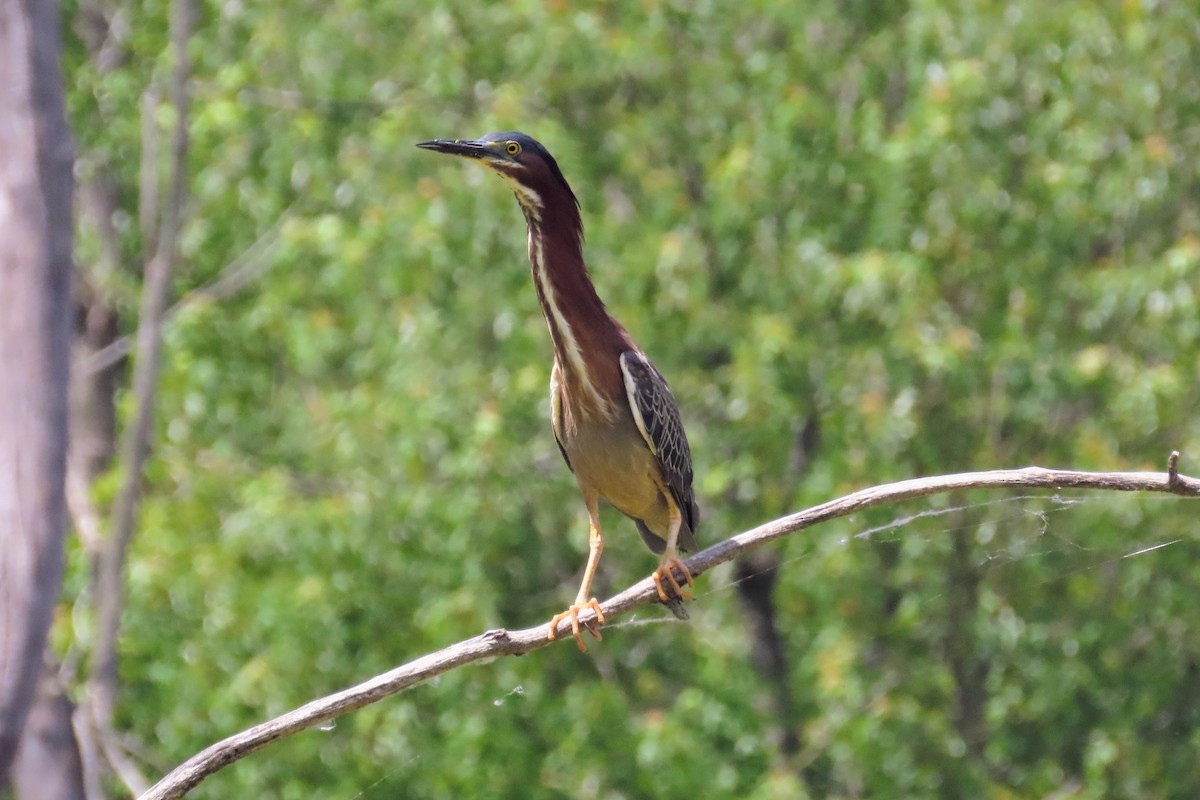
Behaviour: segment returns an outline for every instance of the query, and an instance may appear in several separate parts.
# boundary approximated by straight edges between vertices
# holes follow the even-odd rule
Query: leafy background
[[[516,128],[540,138],[557,157],[584,208],[589,265],[603,297],[671,379],[693,441],[705,543],[855,488],[918,475],[1034,464],[1091,469],[1160,469],[1176,447],[1188,472],[1200,461],[1200,19],[1192,3],[1146,2],[614,2],[592,10],[561,1],[504,3],[204,2],[190,51],[195,63],[188,215],[176,295],[207,284],[264,234],[266,273],[233,299],[188,304],[170,323],[147,495],[130,563],[119,725],[143,743],[146,771],[157,775],[222,736],[489,627],[537,625],[570,601],[586,554],[586,515],[548,432],[549,344],[527,273],[522,217],[504,185],[476,169],[413,148],[417,140]],[[197,798],[673,797],[1192,798],[1200,791],[1200,570],[1195,507],[1173,498],[1011,497],[989,493],[936,498],[827,525],[779,544],[774,609],[785,660],[781,678],[763,667],[732,570],[704,577],[690,624],[615,625],[586,656],[568,644],[465,670],[278,744],[215,775],[192,794]],[[81,44],[81,9],[66,3],[70,106],[83,174],[100,164],[117,174],[123,248],[135,253],[141,95],[164,84],[170,63],[164,0],[127,3],[124,61],[101,70]],[[605,511],[609,544],[596,586],[603,595],[647,574],[654,564],[625,519]],[[107,275],[128,331],[136,322],[137,272]],[[85,223],[77,260],[87,271],[101,245]],[[88,640],[87,622],[64,613],[58,638]],[[83,590],[87,570],[76,552],[66,603]],[[116,472],[95,486],[101,501],[115,493]],[[170,108],[153,120],[165,139]]]

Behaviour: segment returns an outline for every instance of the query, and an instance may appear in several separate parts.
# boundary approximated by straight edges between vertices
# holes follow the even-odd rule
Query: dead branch
[[[180,797],[211,774],[273,742],[375,702],[458,667],[503,656],[524,654],[551,644],[545,623],[519,631],[491,630],[412,661],[358,685],[307,703],[292,711],[224,739],[187,760],[152,787],[140,800],[169,800]],[[1164,492],[1192,498],[1200,498],[1200,479],[1179,475],[1175,468],[1178,454],[1171,454],[1172,472],[1126,472],[1098,473],[1031,467],[913,479],[864,489],[773,521],[731,537],[690,557],[684,562],[694,577],[732,559],[749,549],[830,520],[871,508],[931,495],[967,489],[1041,488],[1046,489],[1093,489],[1130,492]],[[653,581],[647,577],[601,604],[602,613],[608,621],[635,608],[659,601]],[[560,623],[556,642],[571,641],[569,622]],[[580,616],[583,623],[593,618],[589,611]]]

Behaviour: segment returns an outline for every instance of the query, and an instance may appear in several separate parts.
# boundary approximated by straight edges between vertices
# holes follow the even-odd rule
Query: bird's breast
[[[580,484],[593,489],[624,514],[639,519],[653,519],[665,512],[665,501],[658,488],[661,482],[657,475],[660,468],[626,409],[622,408],[611,421],[604,423],[578,419],[573,430],[567,434],[563,447]]]

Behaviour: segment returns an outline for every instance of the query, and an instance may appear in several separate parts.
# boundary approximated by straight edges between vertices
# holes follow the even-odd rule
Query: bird
[[[477,140],[435,139],[417,143],[417,147],[479,162],[504,180],[511,189],[524,216],[528,235],[528,255],[536,294],[549,330],[553,353],[550,381],[551,426],[561,455],[577,480],[589,517],[589,553],[576,601],[550,620],[548,638],[555,639],[558,625],[569,618],[573,636],[582,652],[587,650],[581,631],[580,614],[590,610],[581,626],[598,641],[605,616],[590,589],[604,545],[598,502],[603,499],[634,521],[643,542],[660,558],[652,577],[660,600],[680,618],[686,618],[681,601],[690,598],[681,585],[694,586],[693,576],[680,559],[680,552],[696,552],[699,511],[695,498],[691,452],[677,403],[665,379],[628,332],[608,311],[591,280],[583,255],[584,234],[579,202],[553,156],[540,142],[518,131],[488,133]]]

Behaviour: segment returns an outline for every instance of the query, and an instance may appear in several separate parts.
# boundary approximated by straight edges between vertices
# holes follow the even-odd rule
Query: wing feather
[[[636,426],[660,465],[664,479],[683,515],[689,531],[694,532],[699,521],[693,490],[693,470],[690,450],[676,401],[666,381],[645,355],[635,350],[629,350],[620,355],[620,365],[629,404]]]

